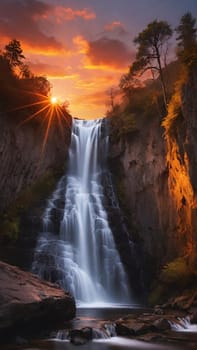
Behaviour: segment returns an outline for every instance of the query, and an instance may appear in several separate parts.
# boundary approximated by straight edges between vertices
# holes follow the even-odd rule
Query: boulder
[[[9,335],[9,341],[11,336],[20,336],[26,334],[26,333],[31,334],[34,332],[40,333],[45,329],[62,321],[72,319],[75,315],[76,309],[75,302],[72,296],[62,290],[56,285],[49,282],[42,281],[32,273],[23,271],[16,267],[0,262],[0,338],[2,339]]]
[[[171,328],[169,321],[165,318],[160,318],[156,320],[155,321],[153,324],[156,330],[161,331],[170,330]]]
[[[69,334],[68,338],[69,338],[71,343],[75,345],[83,345],[89,341],[93,339],[93,331],[91,327],[85,327],[81,329],[74,329],[69,332]]]

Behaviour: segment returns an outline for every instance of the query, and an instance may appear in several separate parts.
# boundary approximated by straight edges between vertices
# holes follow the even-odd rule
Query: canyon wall
[[[57,169],[64,166],[67,152],[70,141],[70,134],[71,118],[67,115],[67,123],[62,121],[63,129],[61,130],[56,119],[52,123],[49,132],[47,140],[45,139],[46,133],[46,125],[40,122],[31,122],[23,124],[13,118],[9,118],[6,114],[0,114],[0,162],[1,166],[0,179],[0,211],[1,211],[8,207],[18,196],[21,191],[30,186],[43,177],[46,173],[52,169]]]
[[[174,210],[172,213],[171,221],[176,223],[174,235],[176,239],[176,245],[179,252],[183,255],[188,256],[194,264],[196,260],[197,244],[197,103],[197,71],[193,70],[189,74],[187,82],[183,84],[180,96],[181,100],[180,109],[177,122],[173,132],[166,134],[167,154],[166,158],[169,170],[168,184],[169,192],[169,198],[173,204]]]
[[[193,72],[189,77],[187,82],[182,86],[180,111],[181,117],[176,124],[174,134],[167,134],[161,125],[162,121],[159,115],[145,121],[143,125],[126,139],[115,143],[111,136],[109,160],[121,206],[126,216],[131,235],[138,243],[142,250],[141,258],[144,271],[145,283],[148,285],[166,263],[179,256],[186,256],[194,262],[196,258],[197,225],[197,128],[197,74]]]
[[[4,261],[28,270],[31,268],[35,247],[38,235],[42,228],[42,215],[46,205],[46,201],[50,194],[54,189],[58,180],[64,173],[68,148],[70,143],[71,129],[70,131],[72,121],[69,115],[62,119],[60,125],[57,119],[53,120],[46,140],[47,123],[37,121],[32,121],[28,123],[22,124],[20,120],[11,118],[5,115],[0,115],[0,162],[1,166],[0,177],[0,259]]]

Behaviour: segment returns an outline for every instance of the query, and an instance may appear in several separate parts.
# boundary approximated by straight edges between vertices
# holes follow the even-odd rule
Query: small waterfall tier
[[[72,294],[78,302],[87,303],[114,303],[125,304],[130,303],[130,295],[126,275],[118,252],[116,248],[112,232],[109,226],[107,214],[104,207],[105,199],[104,189],[102,183],[102,175],[106,168],[105,159],[107,151],[107,137],[103,136],[102,129],[103,125],[102,120],[89,121],[73,119],[72,133],[68,164],[65,175],[59,182],[52,196],[48,201],[48,204],[43,216],[43,232],[39,235],[32,270],[41,277],[57,283]]]

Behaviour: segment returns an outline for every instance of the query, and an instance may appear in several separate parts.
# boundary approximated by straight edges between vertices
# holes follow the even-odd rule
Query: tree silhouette
[[[27,65],[29,64],[24,63],[23,62],[20,66],[21,78],[25,79],[29,79],[33,77],[32,71],[31,73],[29,66]]]
[[[197,29],[195,27],[196,20],[192,15],[190,12],[188,12],[182,16],[180,22],[179,26],[175,29],[178,35],[178,36],[176,39],[178,43],[178,47],[182,50],[186,50],[190,48],[195,44],[196,40]]]
[[[21,45],[19,41],[15,39],[12,39],[5,47],[4,56],[8,61],[10,65],[10,67],[14,70],[15,67],[20,67],[22,64],[22,60],[26,58],[25,57],[23,54],[23,51],[21,47]]]
[[[165,83],[162,69],[165,66],[168,47],[168,42],[172,34],[172,30],[168,23],[164,21],[159,21],[155,20],[147,25],[147,27],[141,32],[138,35],[134,40],[134,43],[138,45],[138,51],[136,55],[136,59],[130,69],[132,75],[141,72],[141,76],[146,70],[151,70],[153,74],[157,72],[159,75],[162,87],[165,106],[167,107],[167,96]]]
[[[197,44],[196,40],[197,34],[197,28],[195,28],[196,19],[194,18],[190,12],[188,12],[182,16],[180,22],[178,26],[175,30],[178,35],[176,39],[178,43],[178,48],[177,53],[180,60],[184,63],[189,66],[196,62],[197,56]]]

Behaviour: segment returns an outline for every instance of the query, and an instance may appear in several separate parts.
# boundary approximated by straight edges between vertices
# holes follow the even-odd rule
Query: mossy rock
[[[189,264],[189,260],[185,257],[179,257],[164,266],[157,281],[155,281],[154,285],[151,292],[149,296],[149,304],[152,306],[156,304],[160,304],[166,302],[170,297],[175,296],[182,292],[183,290],[193,288],[196,280],[197,272],[195,269],[195,267]]]
[[[1,229],[1,235],[6,236],[7,236],[8,239],[13,240],[17,240],[19,234],[20,228],[20,222],[19,218],[14,217],[10,219],[8,218],[7,218],[3,221]]]
[[[191,280],[193,276],[194,272],[187,262],[185,258],[184,257],[180,257],[169,263],[165,266],[164,267],[161,273],[160,277],[160,281],[168,285],[176,285],[176,287],[181,287],[183,288],[187,286],[187,285]]]

